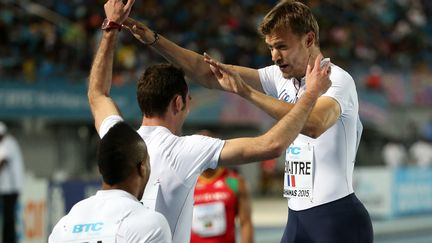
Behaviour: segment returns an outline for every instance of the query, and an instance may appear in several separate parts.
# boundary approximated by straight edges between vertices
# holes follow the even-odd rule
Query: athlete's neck
[[[131,194],[137,198],[138,200],[141,198],[139,198],[142,192],[141,191],[140,186],[139,186],[134,183],[130,183],[129,181],[126,181],[124,182],[112,185],[110,185],[104,182],[102,182],[102,190],[122,190],[127,192]]]
[[[162,117],[155,116],[151,117],[145,116],[143,117],[142,126],[162,126],[166,128],[172,132],[170,133],[177,134],[178,133],[176,124],[175,120],[171,119],[170,120],[168,116]]]

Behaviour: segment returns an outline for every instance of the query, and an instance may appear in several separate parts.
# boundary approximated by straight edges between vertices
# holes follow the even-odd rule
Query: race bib
[[[313,153],[314,149],[313,145],[308,144],[296,143],[289,147],[286,152],[285,170],[284,177],[284,197],[291,198],[308,199],[312,200],[313,190]]]
[[[209,203],[197,205],[194,206],[193,213],[192,229],[194,233],[204,237],[208,237],[217,236],[225,234],[226,230],[226,216],[225,207],[223,202],[215,202],[213,203]]]
[[[116,223],[112,222],[108,222],[74,223],[70,225],[65,226],[65,231],[62,238],[62,243],[81,243],[85,242],[92,243],[116,243],[116,236],[118,228],[120,224],[120,221]]]

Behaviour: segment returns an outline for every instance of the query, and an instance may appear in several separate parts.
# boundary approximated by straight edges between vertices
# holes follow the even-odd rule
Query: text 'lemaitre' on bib
[[[285,171],[284,176],[284,197],[287,197],[289,199],[293,198],[302,199],[307,199],[312,200],[313,194],[313,165],[314,167],[313,159],[314,149],[313,145],[309,144],[299,143],[293,143],[286,151]]]

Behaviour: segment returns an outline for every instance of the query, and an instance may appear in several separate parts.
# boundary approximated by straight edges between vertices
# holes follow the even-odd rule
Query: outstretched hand
[[[204,61],[208,63],[212,72],[217,79],[219,83],[223,90],[241,95],[245,91],[247,87],[246,83],[244,81],[239,74],[232,65],[223,64],[215,60],[206,53],[204,53]]]
[[[308,63],[306,74],[306,83],[307,87],[306,91],[312,93],[313,95],[320,96],[326,92],[330,87],[331,85],[331,80],[329,79],[330,71],[331,73],[330,66],[330,62],[325,63],[322,67],[321,65],[321,61],[323,57],[321,54],[316,57],[313,69]]]
[[[124,27],[130,31],[136,39],[137,39],[144,44],[148,45],[148,44],[152,42],[144,40],[146,33],[150,32],[147,26],[142,23],[131,18],[127,18],[124,22]],[[152,34],[152,38],[154,37]]]
[[[114,23],[122,24],[128,16],[135,1],[136,0],[128,0],[125,6],[122,0],[109,0],[105,3],[104,8],[106,16],[109,20],[116,22]]]

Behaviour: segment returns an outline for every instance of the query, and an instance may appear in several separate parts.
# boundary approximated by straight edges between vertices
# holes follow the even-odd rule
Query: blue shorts
[[[297,211],[289,210],[288,221],[282,238],[281,243],[373,243],[373,232],[371,220],[367,211],[363,205],[353,193],[345,197],[338,200],[305,210]]]

